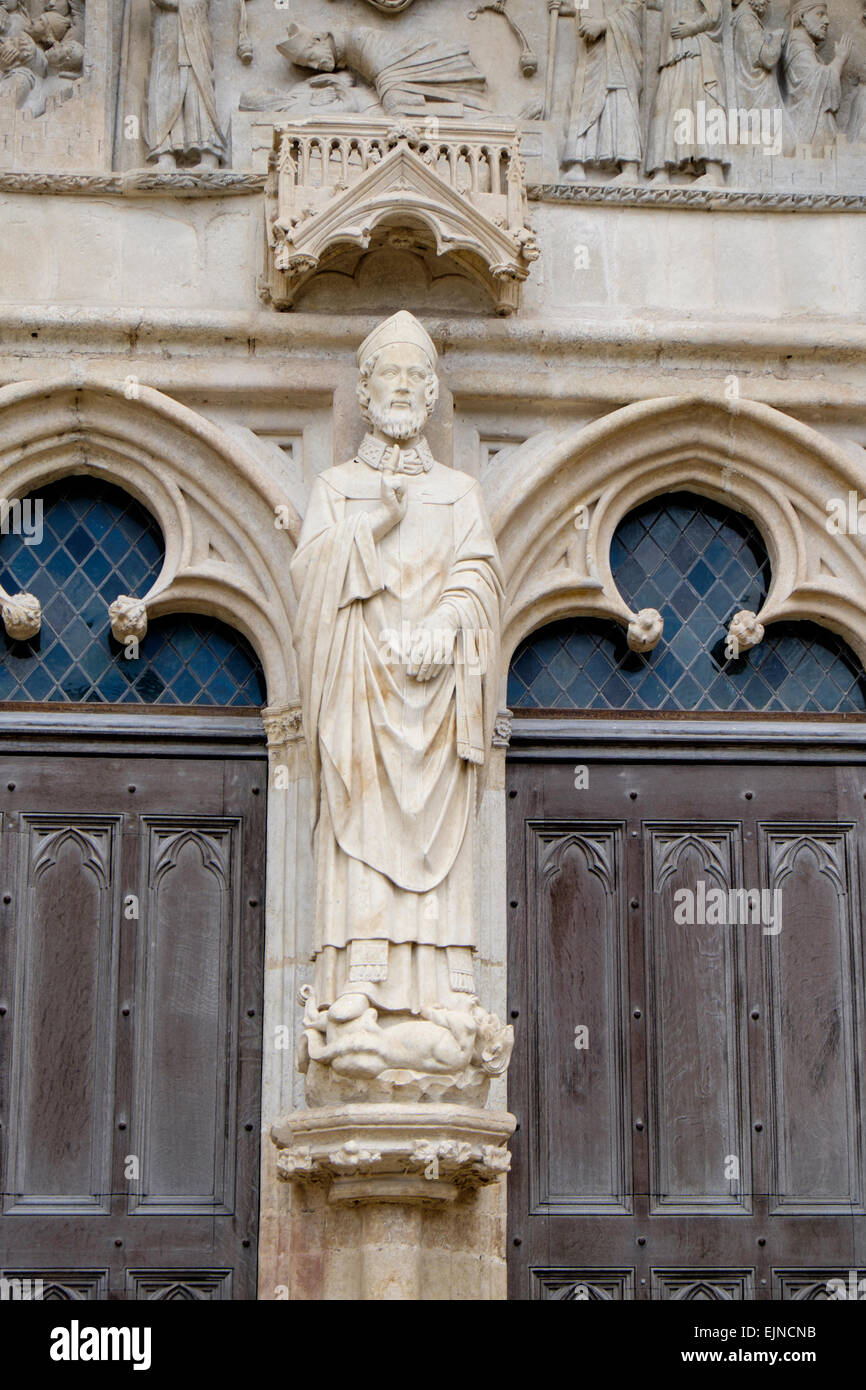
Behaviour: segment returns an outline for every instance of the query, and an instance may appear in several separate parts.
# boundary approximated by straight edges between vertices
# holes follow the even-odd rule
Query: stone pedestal
[[[474,1189],[495,1181],[509,1169],[510,1157],[506,1145],[516,1123],[510,1114],[445,1104],[385,1104],[357,1103],[294,1112],[272,1129],[272,1138],[278,1149],[277,1166],[280,1177],[290,1181],[325,1185],[330,1203],[437,1203],[454,1201],[461,1189]]]

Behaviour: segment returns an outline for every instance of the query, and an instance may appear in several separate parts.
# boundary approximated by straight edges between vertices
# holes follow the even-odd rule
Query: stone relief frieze
[[[410,123],[418,135],[432,134],[438,121],[518,125],[528,185],[541,197],[579,196],[629,202],[630,190],[651,190],[647,202],[669,202],[668,189],[755,194],[771,202],[780,195],[866,196],[866,11],[861,0],[536,0],[358,0],[273,4],[259,0],[45,0],[0,0],[0,171],[58,174],[150,171],[212,183],[215,173],[265,176],[275,125],[298,121],[352,118]]]
[[[107,0],[0,0],[0,169],[38,170],[83,167],[94,169],[105,167],[109,147],[104,134],[111,104],[104,32],[108,23]]]

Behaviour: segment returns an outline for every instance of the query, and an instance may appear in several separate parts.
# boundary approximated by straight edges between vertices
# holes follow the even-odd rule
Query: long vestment
[[[472,60],[466,47],[461,47],[452,41],[410,39],[398,44],[391,33],[361,28],[352,28],[334,33],[337,67],[349,67],[374,88],[386,114],[407,116],[424,111],[427,100],[459,102],[471,108],[486,109],[485,89],[487,81]]]
[[[154,0],[151,63],[148,83],[146,140],[149,161],[168,153],[177,155],[208,153],[224,156],[227,143],[220,130],[214,95],[213,59],[208,0]]]
[[[615,162],[638,162],[642,155],[639,117],[642,53],[641,24],[642,0],[600,0],[601,14],[607,25],[605,35],[589,43],[578,61],[569,130],[564,155],[564,162],[610,163]]]
[[[434,462],[422,442],[425,469],[406,476],[409,503],[404,518],[377,544],[368,514],[380,505],[380,465],[360,457],[323,473],[315,483],[290,575],[300,602],[296,639],[305,723],[315,790],[317,897],[313,942],[317,1004],[327,1006],[344,991],[362,986],[374,1005],[386,1009],[417,1009],[421,1001],[453,1002],[453,995],[472,993],[473,902],[472,839],[479,768],[489,742],[496,703],[497,651],[502,585],[496,549],[476,480]],[[395,656],[395,640],[438,612],[440,621],[458,628],[457,654],[471,661],[450,663],[433,679],[420,683]],[[383,451],[369,435],[360,453],[374,460]],[[473,648],[471,634],[488,633],[483,652]]]
[[[712,107],[725,108],[725,91],[722,49],[722,0],[664,0],[661,23],[661,41],[659,59],[659,79],[648,129],[646,172],[708,160],[729,164],[724,145],[704,142],[677,143],[675,113],[686,109],[697,115],[698,101],[703,103],[708,113]],[[696,35],[674,39],[670,27],[678,20],[693,23],[710,21],[710,26]]]
[[[838,130],[835,114],[841,101],[841,78],[835,68],[820,61],[814,41],[802,26],[796,26],[785,42],[783,58],[789,113],[799,140],[805,144],[829,144],[833,142]]]
[[[742,0],[732,13],[732,41],[736,94],[740,108],[750,111],[781,112],[782,148],[785,153],[793,152],[794,134],[788,114],[783,103],[776,73],[778,54],[776,48],[769,40],[763,24],[746,0]]]

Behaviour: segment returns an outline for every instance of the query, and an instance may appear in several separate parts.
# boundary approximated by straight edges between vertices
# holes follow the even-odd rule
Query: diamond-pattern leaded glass
[[[706,499],[672,493],[642,505],[621,521],[611,545],[611,568],[621,594],[633,609],[657,607],[664,617],[664,636],[654,651],[640,655],[629,651],[622,627],[601,619],[575,619],[552,624],[529,637],[517,650],[510,670],[508,700],[511,708],[820,713],[866,711],[866,674],[846,643],[836,635],[809,622],[774,623],[767,628],[763,643],[734,662],[724,659],[727,624],[738,609],[758,610],[766,596],[770,577],[769,562],[758,530],[748,519]]]
[[[266,692],[260,662],[244,638],[216,619],[198,615],[172,615],[151,621],[137,660],[129,660],[111,636],[107,605],[120,594],[145,595],[162,569],[164,551],[160,529],[146,510],[120,489],[88,477],[70,477],[39,490],[42,503],[42,537],[38,544],[27,544],[29,537],[10,534],[0,537],[0,583],[9,591],[30,590],[41,600],[43,615],[42,632],[29,643],[6,640],[0,663],[0,700],[5,701],[237,706],[260,706]]]

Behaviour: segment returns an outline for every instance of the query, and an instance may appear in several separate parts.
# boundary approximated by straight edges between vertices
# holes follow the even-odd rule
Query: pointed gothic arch
[[[769,406],[746,400],[731,402],[698,394],[643,401],[617,410],[588,425],[545,431],[509,452],[485,479],[485,490],[507,580],[502,653],[506,664],[526,634],[557,619],[579,615],[611,618],[625,626],[638,621],[616,588],[610,565],[610,545],[618,523],[632,509],[656,495],[681,490],[704,495],[749,516],[760,529],[770,557],[773,581],[757,619],[764,625],[779,620],[809,619],[841,635],[866,663],[866,537],[829,533],[827,502],[863,490],[863,474],[854,456],[816,431]]]
[[[0,389],[0,496],[8,500],[22,498],[66,474],[88,475],[116,484],[141,502],[158,520],[166,544],[162,572],[145,596],[148,617],[189,611],[214,616],[244,634],[262,659],[271,707],[297,704],[297,684],[292,636],[294,597],[287,569],[301,525],[297,512],[279,487],[242,443],[202,416],[156,390],[129,379],[127,385],[80,375],[43,383],[28,380]]]

